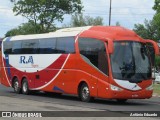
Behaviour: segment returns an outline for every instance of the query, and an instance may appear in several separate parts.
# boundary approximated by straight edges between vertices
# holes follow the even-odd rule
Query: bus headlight
[[[111,90],[116,91],[122,91],[123,89],[113,85],[110,85],[111,89]]]
[[[153,90],[153,84],[150,85],[150,86],[145,89],[147,90]]]

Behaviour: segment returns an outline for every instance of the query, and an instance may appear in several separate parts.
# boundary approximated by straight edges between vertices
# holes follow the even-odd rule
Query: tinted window
[[[56,50],[57,48],[57,53],[64,53],[68,54],[71,53],[75,53],[75,42],[74,37],[67,37],[63,38],[57,38],[57,43]]]
[[[75,41],[74,37],[70,37],[66,38],[66,50],[65,48],[66,53],[75,53]]]
[[[75,42],[74,37],[66,37],[64,38],[48,38],[37,40],[25,40],[9,42],[8,41],[4,42],[4,53],[7,54],[63,54],[75,53]]]
[[[39,42],[39,53],[42,54],[49,54],[56,53],[56,38],[51,38],[47,39],[40,39]]]
[[[116,79],[124,80],[128,80],[132,82],[138,82],[142,80],[147,80],[151,78],[151,67],[150,60],[148,56],[148,51],[145,44],[137,42],[127,41],[123,41],[119,42],[114,42],[114,52],[115,53],[111,54],[111,61],[113,76]]]
[[[65,41],[66,43],[66,38],[58,38],[57,41],[57,46],[56,47],[57,53],[65,53],[65,48],[66,46]]]
[[[4,54],[11,54],[12,52],[12,42],[6,41],[3,43]]]
[[[155,66],[155,52],[154,48],[152,44],[146,43],[148,44],[146,44],[149,51],[149,56],[151,60],[152,66]]]
[[[102,72],[108,75],[108,64],[107,60],[106,51],[105,47],[104,42],[103,42],[99,40],[88,38],[80,38],[79,41],[79,47],[80,53],[82,57],[87,63],[96,68]]]
[[[38,40],[25,40],[27,41],[22,41],[22,54],[36,54],[38,49]]]
[[[23,42],[19,41],[14,41],[16,42],[11,42],[13,43],[12,46],[12,54],[21,54],[21,43]]]

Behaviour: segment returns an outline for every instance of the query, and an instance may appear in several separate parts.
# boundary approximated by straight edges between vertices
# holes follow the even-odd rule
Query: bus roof
[[[63,37],[76,36],[83,31],[87,30],[91,28],[91,26],[84,26],[86,27],[81,27],[67,28],[61,29],[54,32],[47,33],[41,34],[24,35],[20,35],[7,38],[5,38],[5,40],[9,39],[9,41],[23,40],[32,39],[48,38],[59,37]]]
[[[43,34],[24,35],[20,35],[7,38],[3,39],[5,40],[12,41],[20,40],[35,39],[47,38],[62,37],[76,36],[81,33],[86,35],[83,36],[91,35],[92,37],[92,35],[94,36],[98,35],[102,37],[107,37],[107,36],[113,39],[117,39],[119,36],[128,37],[136,37],[137,39],[141,39],[134,31],[127,29],[123,27],[117,26],[87,26],[85,27],[81,27],[67,28],[61,29],[54,32],[47,33]]]

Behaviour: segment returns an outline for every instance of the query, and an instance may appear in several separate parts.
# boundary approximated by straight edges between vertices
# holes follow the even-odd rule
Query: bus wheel
[[[13,86],[14,92],[20,94],[21,93],[21,89],[18,81],[18,78],[15,78],[13,82]]]
[[[117,99],[117,102],[120,103],[124,103],[128,100],[126,99]]]
[[[90,93],[88,85],[85,83],[83,83],[80,89],[80,93],[79,93],[81,101],[86,102],[88,102],[92,100],[94,98],[90,97]]]
[[[22,84],[22,93],[26,95],[30,94],[29,93],[29,88],[27,79],[25,79],[27,78],[23,79]]]

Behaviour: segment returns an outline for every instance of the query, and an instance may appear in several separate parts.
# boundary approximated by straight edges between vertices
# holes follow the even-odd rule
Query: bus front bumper
[[[144,90],[146,89],[139,91],[130,91],[126,90],[118,91],[111,91],[110,93],[110,97],[113,99],[148,99],[152,97],[153,91],[154,90]]]

